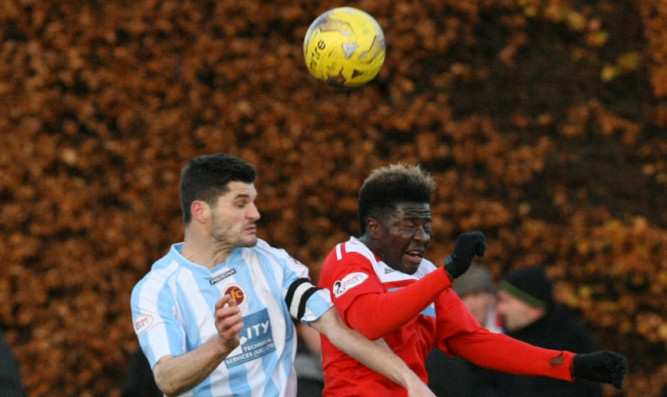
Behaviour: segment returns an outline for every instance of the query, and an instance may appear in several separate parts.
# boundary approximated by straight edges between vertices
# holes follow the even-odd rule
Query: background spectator
[[[503,322],[505,333],[512,337],[534,345],[552,349],[568,350],[577,353],[586,353],[594,351],[595,347],[590,333],[579,320],[554,302],[552,283],[547,277],[542,265],[534,265],[510,273],[499,282],[496,309]],[[485,377],[500,397],[544,396],[593,397],[602,395],[602,385],[584,380],[576,380],[572,383],[540,377],[521,377],[499,372],[490,372],[490,376]]]
[[[2,331],[0,331],[0,396],[5,397],[21,397],[27,395],[22,381],[19,362],[17,360],[13,352],[11,347],[6,340]]]
[[[501,332],[502,330],[499,323],[495,307],[496,297],[496,286],[489,268],[481,264],[473,264],[469,270],[454,281],[453,289],[461,299],[468,309],[481,325],[493,332]]]

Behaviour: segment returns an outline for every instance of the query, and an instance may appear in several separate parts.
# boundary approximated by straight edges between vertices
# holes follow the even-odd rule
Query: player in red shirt
[[[346,324],[371,339],[381,338],[427,383],[425,359],[434,346],[451,355],[460,355],[482,367],[523,375],[546,376],[567,381],[580,377],[599,382],[611,383],[620,389],[627,369],[627,359],[613,352],[598,352],[583,354],[539,348],[501,334],[491,333],[480,325],[450,288],[454,279],[467,271],[475,255],[484,256],[487,241],[481,232],[466,233],[459,236],[454,252],[445,262],[445,266],[438,268],[424,257],[430,238],[432,223],[430,203],[435,184],[431,176],[417,166],[398,164],[374,170],[364,182],[359,194],[359,214],[362,236],[337,245],[328,255],[322,268],[319,285],[330,290],[337,310]],[[322,337],[323,366],[325,379],[324,396],[406,396],[405,390],[364,366],[335,348],[326,338]]]

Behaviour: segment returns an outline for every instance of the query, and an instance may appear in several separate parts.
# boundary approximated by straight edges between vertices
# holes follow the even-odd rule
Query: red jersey
[[[445,272],[424,258],[415,275],[409,275],[392,269],[378,258],[359,240],[353,237],[349,241],[337,245],[326,258],[321,271],[319,286],[331,290],[337,312],[346,324],[371,339],[383,338],[392,350],[426,383],[427,379],[425,360],[433,346],[452,356],[459,355],[482,367],[523,375],[539,375],[572,381],[570,366],[574,354],[535,347],[503,335],[489,332],[479,324],[451,288],[451,282]],[[323,370],[325,383],[324,396],[342,397],[347,396],[407,396],[406,389],[366,367],[337,349],[326,337],[322,335]]]

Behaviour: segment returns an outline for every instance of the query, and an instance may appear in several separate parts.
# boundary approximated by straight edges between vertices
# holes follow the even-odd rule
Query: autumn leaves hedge
[[[435,223],[429,257],[439,264],[462,231],[482,230],[490,240],[485,262],[497,277],[511,269],[538,262],[545,263],[556,282],[557,298],[579,313],[594,332],[599,347],[627,354],[631,364],[625,396],[658,396],[665,392],[667,331],[666,189],[667,179],[667,10],[661,0],[523,1],[361,1],[350,3],[373,14],[385,30],[388,48],[386,63],[376,81],[356,91],[338,91],[313,79],[303,65],[301,39],[312,19],[337,3],[302,1],[152,1],[78,2],[16,0],[0,3],[0,250],[5,258],[0,277],[0,323],[22,364],[22,372],[31,395],[119,395],[128,356],[136,347],[129,310],[129,294],[134,284],[182,233],[177,187],[180,167],[191,156],[221,150],[237,155],[258,166],[262,236],[308,263],[317,279],[319,263],[334,244],[356,233],[356,191],[370,169],[398,161],[423,164],[439,181],[432,207]]]

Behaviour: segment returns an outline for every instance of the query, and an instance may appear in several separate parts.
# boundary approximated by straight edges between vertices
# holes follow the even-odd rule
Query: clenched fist
[[[576,377],[580,377],[592,381],[612,384],[618,389],[622,388],[624,377],[628,370],[628,363],[626,357],[611,351],[599,351],[594,353],[580,354],[576,355],[572,362],[572,374]]]
[[[447,273],[452,281],[464,273],[468,270],[475,256],[484,256],[487,246],[486,238],[482,232],[478,231],[473,231],[475,232],[464,233],[459,236],[453,254],[447,257],[445,261],[445,269]]]

